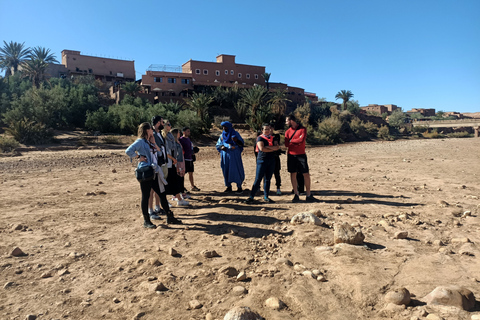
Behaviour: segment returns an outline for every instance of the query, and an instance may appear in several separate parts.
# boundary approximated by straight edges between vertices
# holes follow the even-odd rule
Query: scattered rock
[[[466,237],[462,237],[464,238],[455,238],[451,239],[451,243],[469,243],[470,241],[470,239]]]
[[[202,305],[198,300],[191,300],[189,303],[189,307],[192,309],[199,309],[203,307],[203,303]]]
[[[236,277],[239,273],[237,269],[233,267],[229,266],[224,266],[218,270],[218,272],[226,275],[230,277]]]
[[[140,285],[141,288],[145,289],[150,292],[162,291],[166,291],[168,290],[161,282],[153,283],[146,281],[148,282],[142,282]]]
[[[6,284],[5,282],[4,289],[6,289],[14,286],[16,284],[13,282],[7,282]]]
[[[463,217],[471,216],[471,211],[466,211],[460,216]]]
[[[312,278],[316,279],[316,275],[315,277],[312,272],[308,270],[305,271],[304,272],[303,270],[302,275],[307,277],[308,278]]]
[[[41,274],[41,278],[48,278],[52,277],[52,276],[51,272],[46,272]]]
[[[439,286],[426,296],[422,299],[429,305],[437,305],[452,306],[469,311],[474,308],[475,304],[475,298],[473,293],[469,290],[465,288],[457,286]]]
[[[409,304],[411,299],[410,292],[405,288],[395,288],[387,293],[385,296],[385,301],[388,303],[392,303],[398,305],[407,305]]]
[[[284,264],[289,266],[293,266],[293,263],[289,260],[285,258],[278,258],[275,262],[276,265],[279,265]]]
[[[36,320],[37,318],[37,316],[35,315],[27,315],[25,319],[26,320]]]
[[[320,218],[322,217],[322,213],[320,209],[314,209],[310,210],[307,212],[311,213]]]
[[[344,243],[357,245],[362,244],[365,238],[364,234],[357,228],[353,227],[349,224],[345,222],[342,224],[335,224],[334,229],[334,243]]]
[[[449,202],[448,204],[447,202],[443,200],[440,200],[437,202],[439,206],[444,207],[445,207],[449,206]]]
[[[17,247],[12,250],[11,255],[17,257],[26,256],[26,254],[19,248]]]
[[[178,254],[178,252],[173,248],[169,248],[169,255],[173,256],[177,256]]]
[[[234,288],[233,286],[232,293],[235,295],[242,295],[247,293],[248,292],[247,289],[242,286],[235,286]]]
[[[295,225],[296,224],[307,224],[322,225],[322,223],[318,217],[314,214],[310,212],[306,212],[302,213],[299,213],[292,217],[290,223]]]
[[[118,298],[116,296],[113,300],[114,304],[115,302],[116,304],[121,302],[122,301]]]
[[[112,173],[117,173],[116,169],[112,169]]]
[[[400,312],[404,310],[405,310],[405,305],[401,304],[400,305],[392,303],[388,303],[383,310],[383,311],[396,312]]]
[[[149,264],[153,266],[157,266],[156,267],[163,265],[162,264],[159,260],[155,258],[151,258],[150,260],[149,258]]]
[[[431,320],[444,320],[443,318],[435,314],[428,314],[426,317],[426,319]]]
[[[275,310],[280,310],[286,307],[285,303],[278,298],[276,297],[270,297],[265,301],[265,305],[269,308]]]
[[[19,230],[23,230],[24,227],[20,224],[16,224],[18,225],[15,225],[11,228],[16,231]]]
[[[395,239],[404,239],[408,238],[408,231],[399,231],[395,233],[394,238]]]
[[[244,271],[240,271],[242,272],[239,272],[236,278],[237,281],[243,281],[247,280],[247,277],[245,272]]]
[[[243,307],[237,306],[232,309],[225,315],[223,320],[264,320],[257,312],[253,311],[248,307]]]
[[[218,253],[214,250],[204,250],[203,252],[202,250],[202,255],[206,258],[208,258],[219,257]]]
[[[317,279],[317,281],[321,282],[325,282],[328,280],[322,275],[318,275],[316,279]]]
[[[144,312],[140,312],[136,314],[133,318],[133,320],[138,320],[142,318],[144,316],[145,316],[146,313]]]
[[[462,245],[458,252],[463,255],[471,256],[475,256],[475,246],[472,244],[474,243],[466,243]]]

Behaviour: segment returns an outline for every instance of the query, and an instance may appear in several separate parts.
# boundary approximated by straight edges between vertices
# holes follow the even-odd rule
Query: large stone
[[[264,320],[264,318],[262,317],[256,312],[247,307],[243,307],[237,306],[227,312],[228,313],[224,316],[224,320]]]
[[[162,284],[164,283],[158,282],[154,283],[150,282],[147,281],[140,284],[140,287],[149,291],[150,292],[163,291],[167,291],[168,289]]]
[[[290,223],[293,224],[307,224],[322,225],[322,223],[320,219],[313,213],[309,212],[305,212],[303,213],[299,213],[292,217]]]
[[[385,301],[388,303],[392,303],[398,305],[407,305],[409,304],[411,299],[410,292],[405,288],[397,288],[388,292],[385,296]]]
[[[362,244],[365,238],[364,234],[360,230],[359,228],[355,228],[346,222],[340,225],[336,224],[334,227],[334,243],[344,243],[357,245]]]
[[[237,269],[233,267],[229,266],[225,266],[221,268],[220,268],[218,272],[222,274],[224,274],[230,277],[236,277],[238,274],[239,273]]]
[[[202,250],[202,255],[206,258],[208,258],[219,257],[218,253],[214,250],[204,250],[203,252]]]
[[[192,309],[199,309],[203,307],[203,304],[201,303],[197,300],[191,300],[189,303],[189,307]]]
[[[279,310],[285,308],[285,303],[278,298],[276,297],[270,297],[265,301],[265,305],[269,308],[275,310]]]
[[[465,288],[457,286],[439,286],[426,296],[422,299],[429,305],[437,305],[452,306],[469,311],[474,308],[475,304],[475,298],[473,293],[469,290]]]

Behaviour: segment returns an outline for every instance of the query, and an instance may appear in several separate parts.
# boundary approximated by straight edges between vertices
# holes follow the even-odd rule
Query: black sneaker
[[[242,187],[238,187],[236,193],[239,194],[243,194],[243,190]]]
[[[184,223],[180,220],[172,216],[168,217],[167,218],[167,224],[175,224],[180,225]]]
[[[300,201],[298,194],[297,196],[296,194],[292,200],[292,203],[296,203]]]
[[[274,201],[267,197],[268,198],[263,198],[263,201],[267,203],[275,203],[275,201]]]
[[[228,193],[232,192],[232,187],[227,187],[224,191],[224,193]]]
[[[310,195],[306,197],[305,201],[308,202],[318,202],[318,198],[317,200],[313,195]]]
[[[198,187],[194,186],[191,188],[191,191],[200,191],[200,189]]]
[[[157,227],[157,226],[150,222],[144,222],[144,228],[156,229]]]
[[[150,219],[153,220],[161,220],[163,219],[156,214],[154,213],[152,214],[150,214]]]
[[[250,197],[248,199],[243,202],[246,204],[253,204],[254,203],[254,199]]]

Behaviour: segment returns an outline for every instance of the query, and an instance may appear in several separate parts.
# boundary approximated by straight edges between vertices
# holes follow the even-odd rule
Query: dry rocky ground
[[[480,139],[470,139],[422,140],[359,143],[307,149],[314,193],[321,202],[292,204],[289,179],[286,170],[286,157],[282,156],[283,196],[271,195],[276,204],[262,204],[248,205],[241,203],[248,195],[225,194],[218,156],[213,146],[202,147],[195,166],[195,180],[201,192],[193,192],[189,207],[173,207],[175,215],[184,221],[184,226],[167,226],[164,219],[156,230],[144,230],[139,206],[140,190],[133,174],[134,166],[121,149],[88,149],[60,151],[31,151],[15,157],[0,158],[1,185],[0,194],[0,319],[223,319],[229,310],[236,306],[245,306],[267,319],[480,319],[479,301],[468,311],[458,308],[426,305],[423,298],[438,286],[455,285],[467,288],[480,300]],[[361,245],[335,244],[334,229],[345,222],[361,230],[365,238]],[[412,295],[407,307],[387,305],[386,294],[396,288],[406,288]],[[254,178],[254,152],[250,147],[243,156],[247,178],[243,188],[250,188]],[[319,218],[316,224],[290,224],[293,215],[313,209]]]

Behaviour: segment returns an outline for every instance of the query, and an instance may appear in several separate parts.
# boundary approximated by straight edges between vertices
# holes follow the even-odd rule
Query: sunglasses
[[[165,124],[168,126],[171,126],[171,124],[169,123]]]

